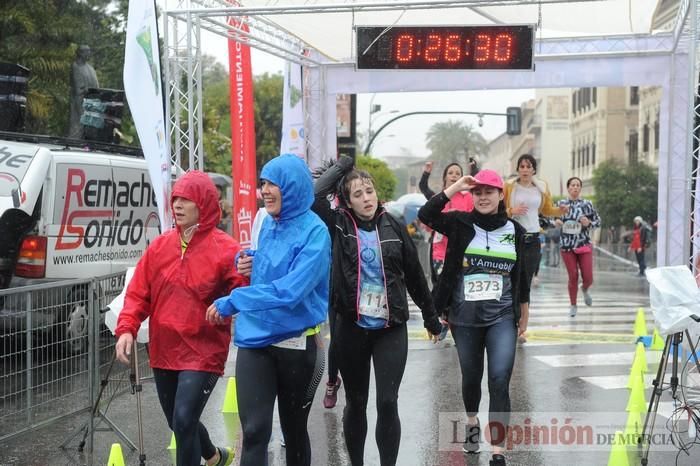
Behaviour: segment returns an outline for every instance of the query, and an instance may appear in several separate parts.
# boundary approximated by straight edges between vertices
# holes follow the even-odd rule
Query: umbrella
[[[412,193],[410,194],[406,194],[401,197],[396,201],[404,205],[404,210],[403,217],[407,225],[414,222],[417,218],[418,210],[428,201],[422,193]]]
[[[413,193],[409,194],[406,194],[400,197],[395,201],[391,201],[384,204],[384,205],[388,212],[402,220],[407,225],[415,221],[416,220],[418,211],[427,201],[424,195],[419,193]]]
[[[383,204],[384,209],[390,214],[398,219],[402,219],[404,211],[404,205],[396,202],[398,201],[388,201]]]

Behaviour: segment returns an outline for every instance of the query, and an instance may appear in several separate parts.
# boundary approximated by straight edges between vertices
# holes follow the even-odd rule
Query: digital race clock
[[[533,70],[533,55],[534,25],[502,25],[498,26],[399,26],[395,27],[375,26],[356,26],[357,50],[357,69],[363,69],[478,69]]]

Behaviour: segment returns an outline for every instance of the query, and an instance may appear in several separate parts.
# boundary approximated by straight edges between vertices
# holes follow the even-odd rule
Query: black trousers
[[[319,335],[306,336],[306,350],[298,350],[270,346],[263,348],[238,348],[236,362],[237,393],[243,436],[243,444],[240,466],[262,466],[268,464],[267,449],[271,435],[275,400],[277,399],[280,422],[286,446],[286,465],[291,466],[309,466],[311,462],[311,448],[307,428],[308,418],[314,396],[323,374],[325,359],[325,353],[321,345]]]
[[[367,408],[370,378],[370,363],[373,362],[376,386],[377,424],[375,430],[375,436],[379,452],[381,466],[394,466],[397,459],[401,434],[401,425],[398,412],[398,391],[404,372],[407,359],[407,329],[405,324],[395,327],[373,330],[368,330],[359,326],[350,318],[338,315],[335,339],[339,369],[344,381],[346,398],[346,405],[343,418],[344,435],[352,466],[364,465],[364,448],[367,431]]]

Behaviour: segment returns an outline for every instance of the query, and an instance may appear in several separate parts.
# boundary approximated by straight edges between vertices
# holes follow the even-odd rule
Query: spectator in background
[[[581,288],[586,306],[592,306],[592,297],[588,291],[593,282],[593,247],[591,239],[592,230],[600,226],[601,220],[591,201],[581,198],[582,182],[579,177],[572,177],[567,180],[568,199],[560,201],[560,205],[568,207],[566,213],[556,220],[556,224],[562,229],[560,244],[561,256],[568,272],[568,290],[570,301],[570,316],[575,317],[577,313],[577,301],[579,270],[582,278]]]
[[[517,165],[518,177],[505,183],[504,196],[507,215],[521,224],[526,230],[524,241],[525,247],[524,251],[525,255],[522,259],[525,265],[528,283],[528,288],[538,270],[541,257],[540,230],[540,216],[547,217],[556,217],[564,213],[569,209],[565,206],[554,206],[547,183],[535,176],[537,172],[537,160],[530,154],[523,154],[518,158]]]
[[[219,199],[219,205],[221,212],[221,217],[217,228],[230,234],[232,233],[231,227],[232,223],[231,218],[232,208],[231,204],[227,198],[226,193],[226,189],[224,186],[216,185],[218,193]]]
[[[645,276],[646,263],[645,260],[645,251],[649,246],[651,242],[651,227],[645,222],[641,216],[635,216],[633,222],[634,222],[634,226],[632,234],[632,239],[629,248],[629,250],[634,252],[639,266],[638,276]]]
[[[444,235],[433,231],[430,238],[431,252],[430,250],[431,264],[431,279],[433,286],[437,283],[438,276],[441,273],[444,262],[447,248],[447,239]],[[444,212],[453,211],[459,211],[470,212],[473,208],[472,194],[468,191],[456,193],[448,202],[444,208]],[[443,190],[449,187],[462,177],[463,174],[461,166],[457,163],[450,163],[445,168],[442,175],[442,184]],[[428,181],[432,171],[433,161],[427,161],[424,166],[424,170],[419,184],[419,188],[422,194],[429,200],[436,194],[430,189],[428,185]],[[476,163],[470,163],[471,170],[476,167]]]

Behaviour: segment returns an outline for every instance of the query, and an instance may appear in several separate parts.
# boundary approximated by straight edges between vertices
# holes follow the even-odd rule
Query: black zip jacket
[[[418,212],[419,219],[432,228],[448,237],[448,242],[443,269],[437,284],[433,290],[433,296],[436,308],[443,309],[448,307],[454,288],[462,285],[458,282],[462,277],[462,272],[464,252],[475,235],[474,224],[474,214],[458,211],[443,213],[442,209],[449,200],[445,193],[441,192],[430,199]],[[510,274],[513,299],[513,308],[516,324],[519,320],[521,314],[520,303],[529,303],[529,296],[530,290],[526,278],[525,268],[521,262],[524,255],[524,238],[525,230],[518,222],[508,219],[515,227],[515,245],[517,257],[516,263]]]

